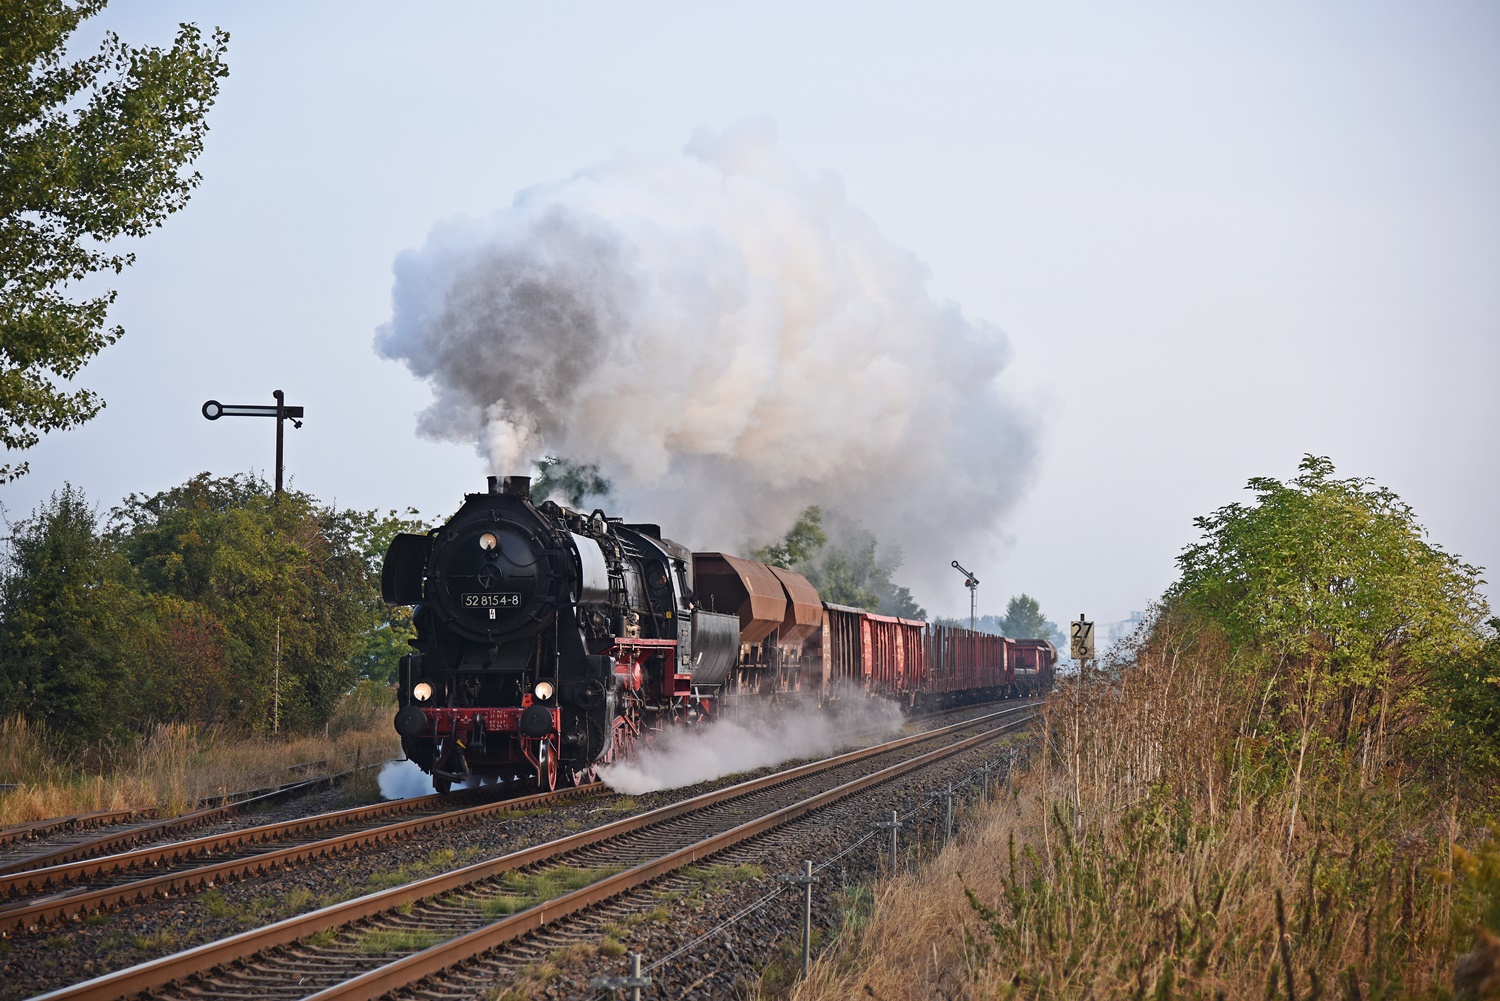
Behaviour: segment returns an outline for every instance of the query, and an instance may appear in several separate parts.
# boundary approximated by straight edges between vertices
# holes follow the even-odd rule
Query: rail
[[[342,927],[430,898],[447,894],[514,870],[809,776],[946,736],[1031,709],[1018,707],[750,780],[570,836],[399,887],[336,904],[44,995],[46,1000],[117,998],[156,988],[299,940],[332,927]],[[978,734],[865,775],[577,890],[333,987],[314,997],[371,996],[399,980],[406,984],[431,973],[434,961],[446,966],[640,884],[666,872],[785,823],[840,798],[1001,735],[1030,719],[1028,714]]]

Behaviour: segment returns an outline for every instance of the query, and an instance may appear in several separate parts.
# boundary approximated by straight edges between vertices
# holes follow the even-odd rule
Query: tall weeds
[[[323,734],[276,738],[250,737],[225,727],[201,727],[180,723],[151,725],[137,741],[89,747],[70,746],[45,729],[16,716],[0,720],[0,783],[16,787],[0,793],[0,826],[99,810],[135,810],[166,815],[187,811],[206,798],[279,784],[294,778],[347,771],[359,764],[372,764],[400,754],[389,720],[393,706],[387,691],[364,682],[340,702]]]
[[[962,997],[1351,998],[1481,996],[1479,984],[1500,985],[1500,950],[1485,951],[1500,918],[1500,829],[1494,800],[1466,801],[1434,779],[1387,759],[1374,768],[1315,739],[1317,727],[1291,728],[1277,708],[1289,679],[1236,662],[1218,635],[1189,621],[1162,620],[1124,669],[1065,684],[1049,700],[1030,769],[1014,776],[1005,796],[967,818],[960,838],[923,870],[894,879],[877,890],[874,916],[827,954],[794,996],[805,999]]]

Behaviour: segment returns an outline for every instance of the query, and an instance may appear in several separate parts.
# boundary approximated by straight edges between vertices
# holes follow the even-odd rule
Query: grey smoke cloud
[[[377,332],[376,349],[428,382],[435,398],[418,419],[418,432],[434,439],[475,443],[497,474],[523,473],[547,452],[600,464],[628,517],[658,522],[692,547],[733,549],[778,536],[806,504],[818,503],[849,514],[905,551],[919,583],[941,577],[923,570],[916,555],[936,548],[939,569],[960,552],[992,548],[1002,516],[1028,481],[1035,448],[1034,420],[996,384],[1011,354],[1004,334],[930,294],[928,270],[913,254],[889,241],[848,199],[837,176],[805,171],[779,153],[770,123],[750,120],[719,133],[700,130],[679,156],[621,156],[556,183],[534,186],[489,218],[439,224],[423,246],[396,258],[392,319]]]

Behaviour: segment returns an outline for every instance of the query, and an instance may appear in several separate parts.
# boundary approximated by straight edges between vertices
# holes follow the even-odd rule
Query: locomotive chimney
[[[502,491],[505,495],[515,496],[527,501],[531,500],[530,477],[526,476],[509,476],[504,479]]]

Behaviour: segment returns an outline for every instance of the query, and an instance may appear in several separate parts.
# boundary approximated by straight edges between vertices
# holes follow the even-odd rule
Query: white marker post
[[[1085,619],[1084,614],[1080,613],[1079,620],[1070,623],[1071,645],[1071,655],[1079,664],[1080,675],[1084,668],[1084,661],[1095,659],[1094,623]]]

